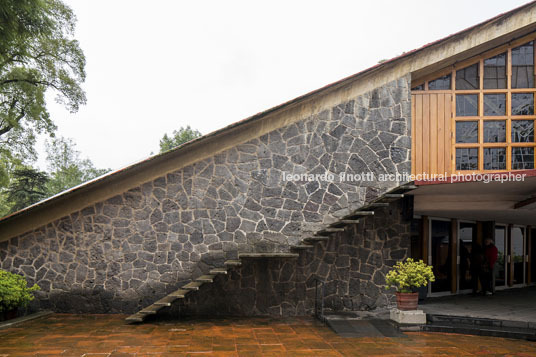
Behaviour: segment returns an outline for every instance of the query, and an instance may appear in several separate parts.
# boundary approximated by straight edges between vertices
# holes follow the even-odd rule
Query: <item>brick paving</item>
[[[234,318],[213,320],[203,319],[146,323],[141,325],[128,325],[124,323],[125,315],[78,315],[56,314],[38,320],[34,320],[11,328],[0,330],[0,357],[17,356],[223,356],[383,356],[420,355],[432,356],[443,355],[462,356],[487,355],[536,356],[536,343],[496,338],[434,333],[408,333],[406,338],[345,338],[338,336],[327,327],[311,318],[274,319],[270,318]]]

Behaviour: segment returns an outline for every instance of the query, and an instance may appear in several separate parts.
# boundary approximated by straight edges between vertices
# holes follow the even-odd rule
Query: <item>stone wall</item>
[[[329,311],[346,311],[367,310],[393,303],[394,293],[385,289],[385,275],[396,262],[409,256],[411,221],[406,219],[404,210],[406,206],[402,201],[396,201],[387,208],[376,209],[374,216],[360,219],[360,223],[348,226],[345,232],[334,234],[328,242],[317,243],[314,250],[302,251],[298,259],[244,259],[241,267],[232,269],[228,275],[218,276],[213,283],[202,286],[200,291],[191,293],[184,302],[175,303],[171,309],[161,313],[173,316],[182,315],[278,315],[288,316],[312,314],[314,310],[316,279],[325,283],[325,308]]]
[[[225,259],[236,258],[238,251],[286,251],[306,233],[318,229],[399,183],[374,181],[337,182],[338,173],[357,174],[371,172],[376,174],[410,173],[410,80],[409,75],[373,91],[223,152],[86,208],[38,229],[0,244],[0,262],[3,269],[22,274],[43,287],[34,306],[69,312],[132,312],[214,267],[222,266]],[[294,182],[283,180],[284,174],[321,174],[334,173],[336,181]]]

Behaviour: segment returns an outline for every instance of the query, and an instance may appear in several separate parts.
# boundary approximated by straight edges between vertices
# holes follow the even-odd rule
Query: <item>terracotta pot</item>
[[[419,295],[418,292],[413,293],[408,293],[396,292],[396,294],[397,306],[399,310],[417,310],[418,303],[418,299]]]

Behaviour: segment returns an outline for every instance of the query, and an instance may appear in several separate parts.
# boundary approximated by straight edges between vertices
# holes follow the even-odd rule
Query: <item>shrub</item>
[[[31,301],[34,299],[33,292],[40,289],[36,283],[32,287],[28,287],[25,278],[19,275],[2,270],[0,270],[0,312],[13,310],[19,307],[24,307]]]
[[[398,292],[411,292],[415,289],[426,285],[430,282],[436,281],[432,270],[432,266],[427,265],[421,260],[416,262],[411,258],[407,258],[405,262],[399,261],[386,276],[387,288],[396,287]]]

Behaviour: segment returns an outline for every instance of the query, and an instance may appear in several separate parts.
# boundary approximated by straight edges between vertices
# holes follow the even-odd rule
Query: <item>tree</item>
[[[160,141],[160,153],[162,153],[170,150],[185,143],[194,139],[202,135],[198,130],[192,129],[189,125],[185,127],[181,127],[178,131],[174,130],[170,138],[166,133]]]
[[[80,159],[80,152],[76,150],[75,144],[72,139],[60,137],[46,142],[48,169],[50,173],[50,179],[47,184],[47,190],[49,195],[53,195],[88,181],[104,174],[110,171],[110,169],[97,169],[89,159]]]
[[[13,180],[7,190],[7,199],[11,204],[10,212],[14,212],[31,205],[44,199],[48,196],[46,185],[48,181],[48,177],[46,173],[40,171],[32,168],[26,167],[28,168],[18,169],[13,172]]]
[[[49,89],[57,93],[56,100],[72,112],[76,112],[80,106],[86,102],[85,94],[80,85],[85,79],[85,57],[73,35],[76,19],[71,9],[59,0],[1,0],[0,5],[0,155],[2,160],[21,159],[35,159],[34,143],[36,135],[42,133],[53,135],[56,128],[46,108],[45,94]]]

